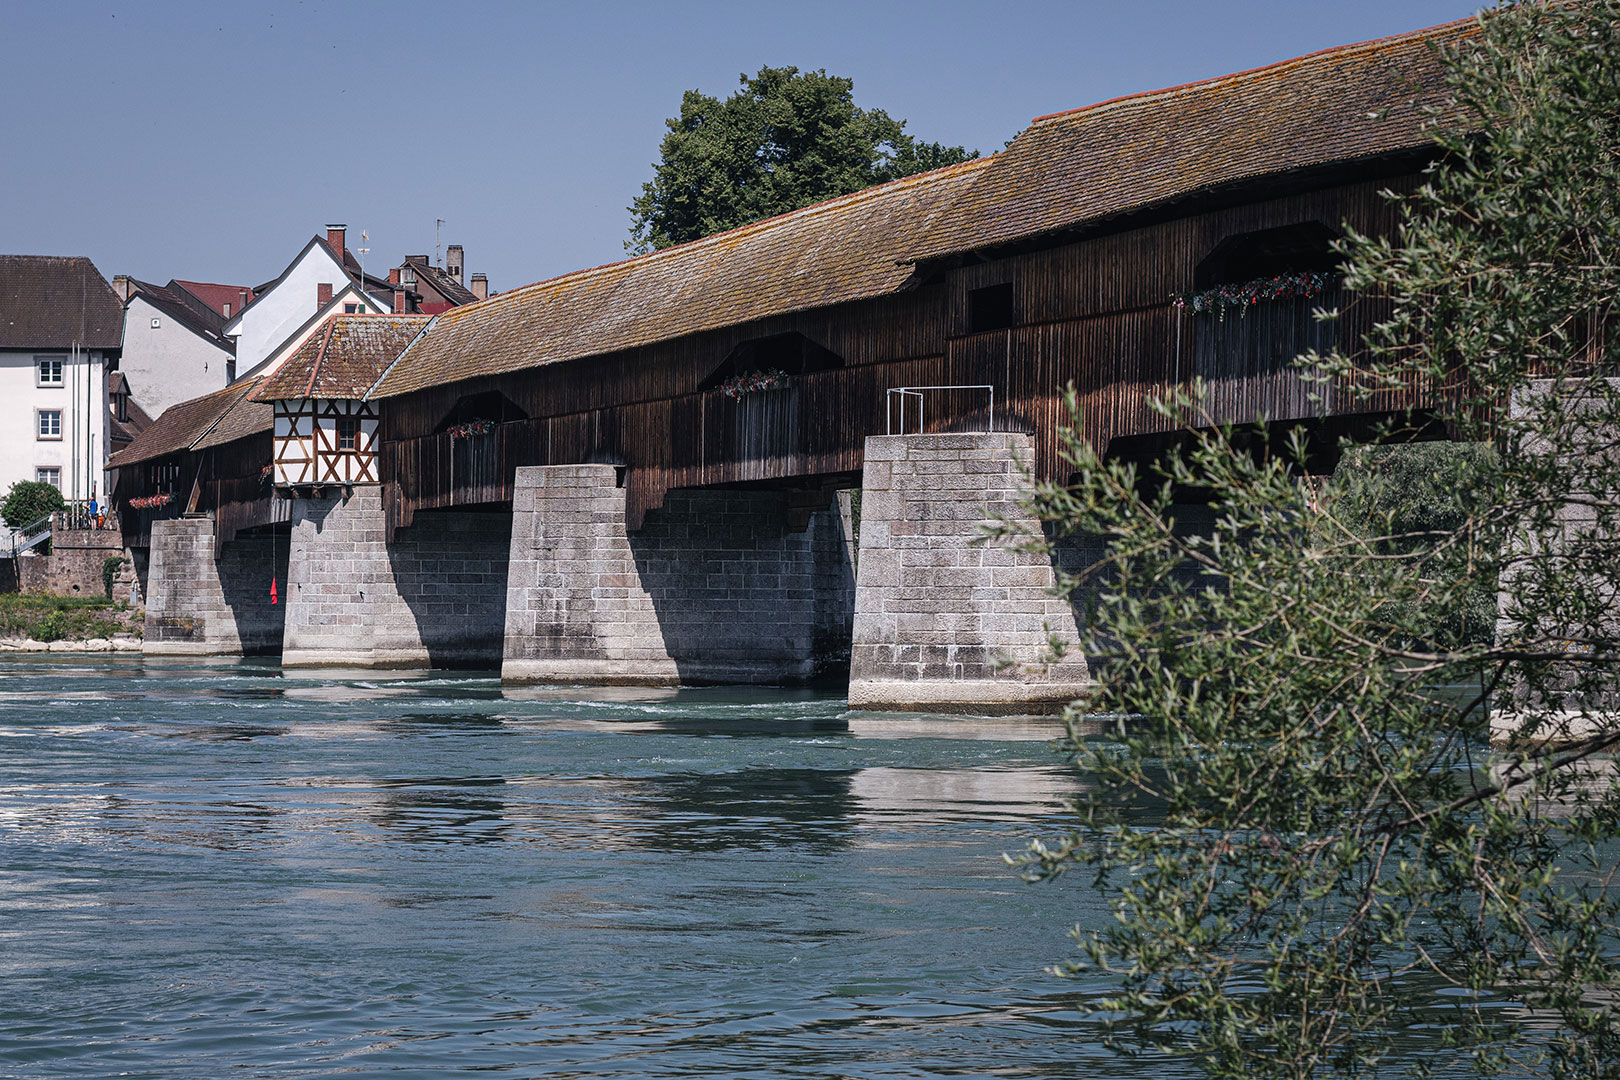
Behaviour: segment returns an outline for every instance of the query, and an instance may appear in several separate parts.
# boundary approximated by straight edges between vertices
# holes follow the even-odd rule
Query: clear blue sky
[[[0,111],[0,252],[91,256],[103,273],[254,284],[274,276],[327,221],[370,232],[368,267],[396,265],[405,254],[433,252],[435,218],[445,218],[444,242],[465,245],[468,272],[486,272],[498,290],[622,257],[630,202],[650,173],[664,125],[688,87],[723,96],[763,64],[820,68],[853,78],[857,103],[904,119],[915,136],[994,152],[1036,115],[1264,64],[1325,47],[1405,31],[1473,14],[1479,0],[1019,2],[638,3],[271,0],[265,3],[80,0],[23,3],[6,4]]]

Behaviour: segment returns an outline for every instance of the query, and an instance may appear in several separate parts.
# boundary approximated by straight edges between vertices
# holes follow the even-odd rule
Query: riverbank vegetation
[[[1449,59],[1455,108],[1435,120],[1444,156],[1416,193],[1400,198],[1400,235],[1344,241],[1346,287],[1391,298],[1394,312],[1354,354],[1303,357],[1306,369],[1347,380],[1365,395],[1412,384],[1435,387],[1447,432],[1474,451],[1348,450],[1342,483],[1305,483],[1306,438],[1272,429],[1269,440],[1214,425],[1198,385],[1159,404],[1169,425],[1204,432],[1150,475],[1100,456],[1078,436],[1067,444],[1075,481],[1038,487],[1031,508],[1055,530],[1106,535],[1111,555],[1064,582],[1086,600],[1088,649],[1102,661],[1101,687],[1087,712],[1122,718],[1109,736],[1087,735],[1074,715],[1066,747],[1087,784],[1071,834],[1030,848],[1021,863],[1031,880],[1082,869],[1109,895],[1115,920],[1104,929],[1076,931],[1075,968],[1112,975],[1114,991],[1093,1006],[1121,1048],[1192,1056],[1214,1077],[1369,1076],[1397,1046],[1435,1071],[1595,1077],[1620,1075],[1616,1013],[1620,909],[1613,886],[1620,815],[1613,760],[1620,640],[1614,573],[1620,557],[1620,321],[1612,317],[1620,280],[1620,1],[1493,8],[1478,37]],[[1216,523],[1202,535],[1171,528],[1177,493],[1207,493]],[[1392,444],[1435,429],[1434,417],[1392,422],[1382,434]],[[1459,705],[1431,693],[1436,684],[1481,686]],[[1442,499],[1403,500],[1417,473]]]
[[[27,639],[44,642],[101,638],[110,638],[116,635],[140,635],[142,631],[142,613],[126,604],[99,598],[65,597],[16,593],[0,595],[0,638]]]

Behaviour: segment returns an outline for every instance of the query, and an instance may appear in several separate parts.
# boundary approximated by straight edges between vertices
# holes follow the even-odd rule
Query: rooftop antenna
[[[436,219],[435,238],[435,266],[442,269],[442,260],[440,252],[440,232],[442,225],[446,223],[444,219]]]
[[[366,286],[364,272],[364,257],[371,249],[365,245],[354,249],[359,256],[360,272],[360,286],[363,294]],[[361,235],[362,245],[369,241],[369,234],[362,229]]]

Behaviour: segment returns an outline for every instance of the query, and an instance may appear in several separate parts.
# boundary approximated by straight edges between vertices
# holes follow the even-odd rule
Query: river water
[[[475,1071],[549,1077],[851,1077],[1185,1075],[1182,1069],[1113,1057],[1074,1008],[1093,988],[1044,971],[1073,952],[1066,931],[1106,916],[1081,880],[1026,886],[998,856],[1063,830],[1063,801],[1074,783],[1050,748],[1050,723],[849,714],[838,695],[777,690],[503,691],[492,676],[336,674],[294,678],[262,665],[46,656],[7,658],[0,673],[0,1075],[11,1077],[437,1077]]]

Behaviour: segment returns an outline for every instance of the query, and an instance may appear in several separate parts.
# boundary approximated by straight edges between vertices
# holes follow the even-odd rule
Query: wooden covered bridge
[[[1014,506],[1020,459],[1058,478],[1063,386],[1077,387],[1084,435],[1110,454],[1146,454],[1169,434],[1148,401],[1172,385],[1205,379],[1214,420],[1248,423],[1260,417],[1345,428],[1424,403],[1417,392],[1361,400],[1336,387],[1309,388],[1291,366],[1299,352],[1357,342],[1383,310],[1339,286],[1331,243],[1347,229],[1388,233],[1397,219],[1384,190],[1412,190],[1436,152],[1422,124],[1444,93],[1436,52],[1470,32],[1460,23],[1037,119],[1002,153],[876,187],[674,248],[540,282],[436,317],[338,316],[269,376],[175,408],[114,460],[126,535],[149,537],[149,651],[280,651],[286,664],[500,664],[509,681],[773,680],[805,677],[852,654],[852,702],[989,707],[1071,696],[1087,680],[1082,659],[1041,671],[996,659],[1034,660],[1051,629],[1072,636],[1073,614],[1046,593],[1051,566],[968,545],[983,510]],[[847,491],[864,489],[856,589]],[[1338,308],[1336,322],[1314,320],[1314,308]]]

